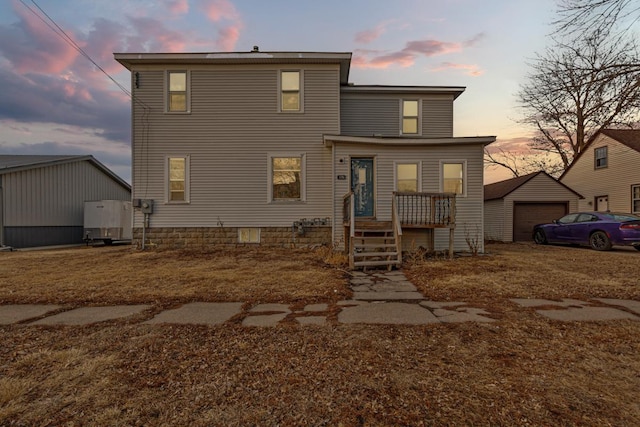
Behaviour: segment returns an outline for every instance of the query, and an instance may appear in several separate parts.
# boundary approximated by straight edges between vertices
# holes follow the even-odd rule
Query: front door
[[[354,193],[355,205],[355,217],[375,217],[374,188],[374,163],[372,158],[351,158],[351,189]]]

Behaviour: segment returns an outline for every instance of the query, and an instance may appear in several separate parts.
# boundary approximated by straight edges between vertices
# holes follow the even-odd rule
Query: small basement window
[[[260,228],[238,228],[238,243],[260,243]]]

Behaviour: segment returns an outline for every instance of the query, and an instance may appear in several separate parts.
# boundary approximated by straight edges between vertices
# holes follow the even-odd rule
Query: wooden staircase
[[[370,221],[356,220],[355,223],[354,235],[351,242],[351,248],[349,256],[352,269],[363,269],[385,267],[390,270],[395,266],[400,266],[402,262],[400,243],[394,232],[392,222],[378,221]]]

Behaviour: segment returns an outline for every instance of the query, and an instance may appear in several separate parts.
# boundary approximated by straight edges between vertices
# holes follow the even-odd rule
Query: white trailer
[[[85,201],[84,206],[84,237],[87,242],[91,241],[102,240],[106,245],[110,245],[113,241],[131,241],[132,237],[132,205],[130,201],[114,200],[101,200],[99,201]]]

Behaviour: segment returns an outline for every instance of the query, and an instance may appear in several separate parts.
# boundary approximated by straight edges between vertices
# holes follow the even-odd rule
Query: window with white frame
[[[396,162],[395,174],[396,178],[395,183],[396,191],[401,192],[420,192],[420,162]]]
[[[442,191],[448,193],[454,193],[460,195],[465,194],[465,162],[442,162],[441,177],[442,175]]]
[[[188,177],[189,175],[189,156],[171,156],[167,158],[166,165],[167,187],[167,202],[172,203],[184,203],[189,201],[189,195],[188,191],[189,187]]]
[[[260,228],[238,228],[238,243],[260,243]]]
[[[640,214],[640,184],[638,185],[633,185],[632,188],[632,213],[639,214]]]
[[[305,199],[304,172],[305,155],[269,155],[270,192],[270,201],[301,201]]]
[[[594,155],[595,169],[604,168],[608,166],[607,146],[603,147],[595,148],[594,153]]]
[[[415,135],[419,134],[419,104],[418,100],[402,100],[402,135]]]
[[[188,112],[188,73],[185,71],[167,71],[167,112]]]
[[[280,71],[280,90],[281,94],[280,101],[280,109],[284,112],[292,112],[301,111],[302,98],[301,93],[301,73],[298,69],[294,71]]]

